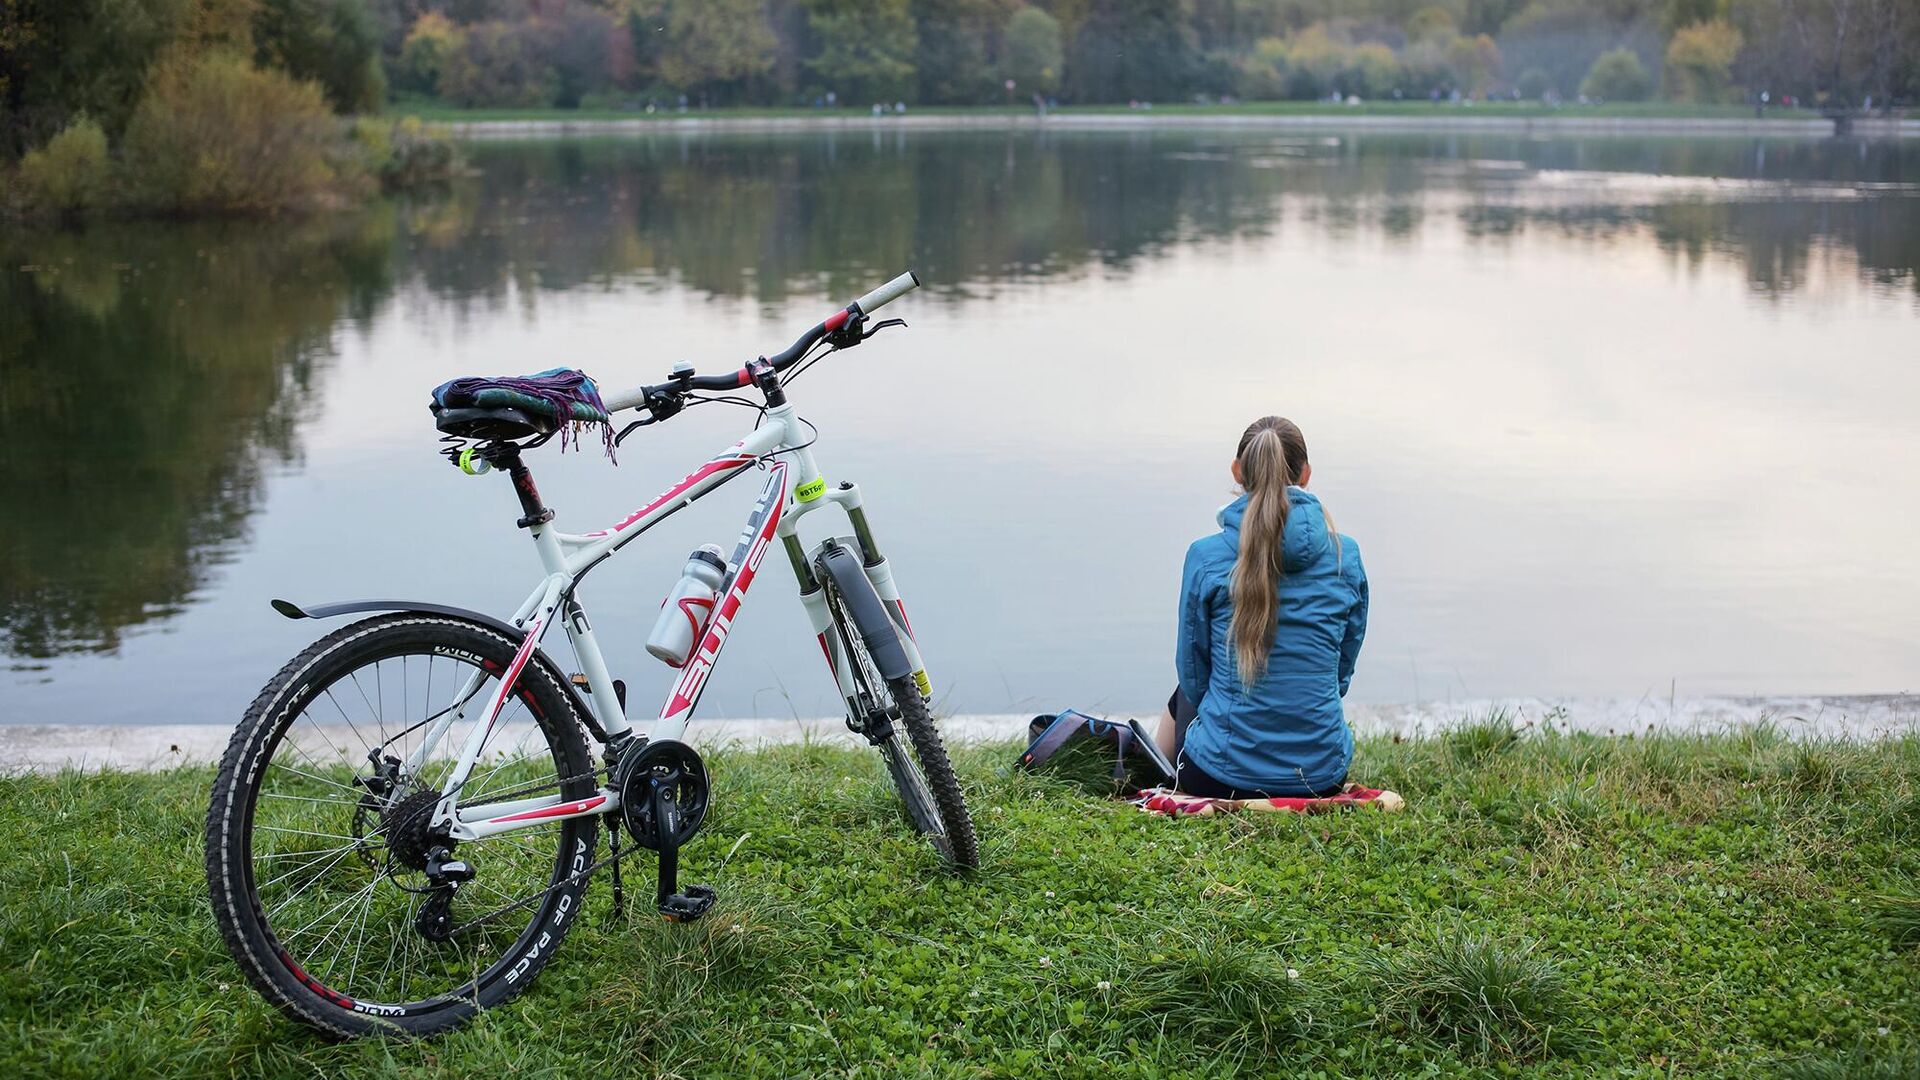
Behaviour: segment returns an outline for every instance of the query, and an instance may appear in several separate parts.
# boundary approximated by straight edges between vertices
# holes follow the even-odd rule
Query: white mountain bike
[[[754,431],[608,530],[576,535],[556,530],[521,453],[571,429],[566,411],[504,394],[505,403],[434,409],[455,461],[468,473],[505,472],[546,574],[509,621],[443,605],[389,600],[274,607],[291,619],[380,612],[323,637],[284,666],[255,699],[230,742],[215,781],[206,827],[207,874],[214,912],[228,947],[253,986],[284,1013],[334,1036],[438,1033],[528,987],[580,914],[590,874],[610,864],[618,905],[622,835],[659,854],[657,909],[676,922],[699,918],[715,900],[711,888],[677,885],[677,850],[700,829],[710,800],[706,767],[682,736],[769,547],[783,547],[853,729],[879,750],[913,827],[952,865],[971,869],[978,859],[974,828],[929,708],[929,681],[896,587],[852,482],[829,487],[812,453],[816,433],[790,404],[784,387],[818,358],[899,322],[869,323],[871,313],[919,284],[909,272],[832,315],[780,353],[721,376],[699,376],[683,363],[666,382],[607,397],[597,418],[642,410],[620,437],[700,403],[725,401],[759,410]],[[637,733],[626,715],[624,684],[610,675],[577,592],[582,577],[656,524],[733,479],[755,471],[766,478],[690,654],[649,732]],[[853,533],[802,549],[800,520],[831,504],[843,509]],[[569,678],[539,644],[555,622],[565,630],[581,670]],[[608,855],[598,858],[599,822],[608,816]]]

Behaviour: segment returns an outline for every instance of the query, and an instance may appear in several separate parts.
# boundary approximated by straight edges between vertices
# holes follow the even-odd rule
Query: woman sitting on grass
[[[1192,543],[1185,558],[1176,659],[1178,682],[1156,734],[1160,749],[1178,766],[1177,789],[1192,795],[1228,799],[1334,795],[1343,788],[1353,745],[1342,709],[1367,624],[1368,585],[1356,542],[1337,533],[1316,496],[1306,490],[1312,474],[1303,434],[1291,421],[1273,415],[1256,421],[1243,433],[1230,472],[1244,493],[1218,513],[1219,532]]]

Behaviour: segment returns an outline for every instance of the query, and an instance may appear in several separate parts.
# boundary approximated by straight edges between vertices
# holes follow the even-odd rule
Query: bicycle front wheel
[[[257,697],[229,744],[215,783],[206,825],[207,875],[214,913],[229,950],[253,986],[281,1011],[336,1038],[375,1033],[423,1035],[445,1030],[527,988],[579,914],[597,834],[596,817],[573,818],[459,844],[456,857],[474,871],[456,890],[434,885],[427,872],[436,849],[455,848],[431,827],[434,811],[456,758],[482,723],[518,645],[487,626],[419,613],[369,618],[326,636],[288,663]],[[584,799],[597,789],[596,773],[571,702],[545,666],[534,662],[521,671],[458,797],[463,806],[549,796]]]
[[[931,712],[930,704],[910,675],[890,680],[883,679],[852,616],[853,605],[864,603],[879,611],[880,602],[863,576],[843,581],[828,573],[821,576],[840,645],[850,660],[850,673],[859,692],[857,710],[863,727],[872,731],[875,724],[890,724],[893,732],[878,744],[890,776],[901,798],[908,821],[953,866],[964,869],[977,868],[979,861],[977,840],[964,795]],[[843,589],[866,590],[863,596],[848,597]]]

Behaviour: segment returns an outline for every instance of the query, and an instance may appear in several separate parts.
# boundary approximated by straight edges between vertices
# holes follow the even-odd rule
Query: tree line
[[[976,105],[1052,99],[1074,104],[1382,97],[1666,98],[1701,102],[1793,98],[1811,103],[1854,106],[1920,97],[1920,4],[1910,0],[10,0],[0,7],[0,113],[6,156],[17,156],[85,112],[116,139],[165,57],[225,45],[258,67],[316,84],[336,112],[369,113],[396,99],[475,107],[644,107],[761,106]]]
[[[1657,95],[1693,103],[1793,97],[1813,104],[1854,105],[1920,97],[1920,5],[1910,0],[334,0],[341,6],[365,5],[379,28],[378,56],[394,94],[468,107],[723,106],[979,105],[1049,99],[1078,104],[1282,99],[1484,97],[1645,99]]]
[[[1853,108],[1920,97],[1920,3],[1915,0],[4,0],[0,19],[0,210],[32,206],[67,214],[101,206],[174,213],[235,208],[263,212],[324,202],[449,167],[451,151],[414,131],[363,126],[344,130],[331,117],[377,113],[396,101],[474,107],[645,107],[948,105],[1382,98],[1445,100],[1488,98],[1790,102]]]

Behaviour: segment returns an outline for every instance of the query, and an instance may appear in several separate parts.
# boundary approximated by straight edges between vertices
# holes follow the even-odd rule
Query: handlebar
[[[782,352],[764,358],[776,373],[788,369],[824,338],[846,326],[850,320],[860,320],[920,285],[918,278],[911,270],[873,290],[804,333]],[[674,379],[665,383],[638,387],[606,396],[602,399],[610,413],[647,405],[661,395],[681,393],[690,390],[726,391],[752,386],[754,381],[749,368],[744,366],[735,371],[719,375],[693,375]]]

